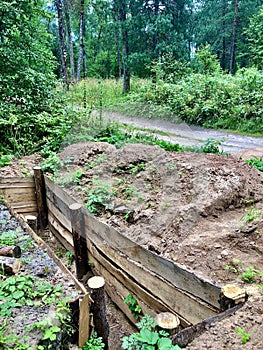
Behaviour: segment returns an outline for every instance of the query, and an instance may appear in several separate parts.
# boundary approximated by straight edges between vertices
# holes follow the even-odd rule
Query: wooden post
[[[48,211],[46,199],[46,194],[44,178],[43,173],[40,166],[36,166],[33,168],[34,172],[34,178],[36,190],[36,196],[38,212],[38,222],[40,230],[41,231],[42,231],[47,227],[48,223]]]
[[[90,314],[90,298],[89,294],[87,294],[82,297],[84,298],[79,299],[79,330],[78,345],[81,349],[89,338]]]
[[[160,329],[164,330],[170,334],[170,335],[174,335],[178,330],[180,323],[180,322],[179,318],[170,312],[161,312],[163,313],[159,313],[155,318],[155,321],[157,325]]]
[[[92,301],[90,309],[93,316],[93,321],[95,330],[98,336],[102,338],[105,345],[105,350],[108,350],[108,346],[109,326],[106,317],[106,307],[104,289],[105,281],[103,277],[99,276],[94,276],[88,280],[88,286],[90,289],[90,293]]]
[[[81,280],[87,273],[90,269],[88,262],[87,253],[87,244],[85,236],[85,227],[83,215],[81,209],[82,205],[78,203],[74,203],[69,206],[71,213],[72,237],[73,235],[74,250],[76,269],[76,274],[78,279]]]

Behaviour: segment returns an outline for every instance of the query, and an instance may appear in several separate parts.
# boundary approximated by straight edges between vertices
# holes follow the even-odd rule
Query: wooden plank
[[[90,314],[90,299],[89,294],[87,294],[83,296],[83,297],[79,302],[79,331],[78,346],[82,348],[88,339],[89,337]]]
[[[11,184],[9,185],[18,184],[34,184],[34,180],[33,176],[24,177],[1,177],[0,175],[0,184]]]
[[[123,252],[132,259],[145,266],[152,271],[168,281],[178,288],[188,293],[190,293],[219,309],[220,307],[218,301],[220,293],[220,288],[205,280],[198,277],[193,273],[182,268],[176,264],[161,257],[153,253],[133,242],[127,237],[123,235],[113,228],[99,221],[95,218],[84,208],[82,208],[86,223],[87,230],[93,232],[94,235],[100,235],[101,239],[100,242],[104,241]],[[64,215],[69,217],[69,211],[68,207],[74,200],[62,189],[48,179],[47,179],[49,190],[49,197],[53,197],[53,202],[58,205],[59,209]]]
[[[57,231],[63,240],[64,241],[66,241],[71,247],[73,250],[73,240],[72,233],[70,232],[62,226],[52,214],[52,213],[49,212],[49,222],[52,227]]]
[[[72,230],[71,222],[69,218],[67,217],[59,210],[57,208],[49,199],[47,199],[47,203],[49,211],[49,215],[50,214],[57,219],[56,220],[61,224],[61,226],[64,228],[68,231],[71,232]]]
[[[106,278],[108,284],[113,288],[113,292],[117,290],[122,297],[118,296],[116,300],[113,299],[117,304],[120,308],[124,309],[125,313],[130,313],[129,309],[122,306],[124,298],[130,293],[134,295],[139,302],[139,305],[142,306],[143,312],[149,314],[154,317],[157,313],[161,312],[168,311],[174,314],[180,318],[183,327],[188,327],[192,324],[184,318],[177,314],[174,309],[164,304],[161,300],[157,298],[141,287],[129,276],[120,270],[101,258],[101,256],[96,257],[93,255],[89,255],[89,259],[93,262],[95,271]],[[121,290],[123,291],[121,294]]]
[[[87,210],[83,208],[84,213],[86,213],[85,217],[86,223],[86,228],[88,232],[92,233],[93,237],[100,235],[101,240],[97,240],[97,244],[100,244],[104,241],[110,245],[117,248],[131,258],[139,263],[168,281],[178,288],[188,293],[192,294],[210,304],[214,307],[221,309],[218,301],[221,289],[208,281],[199,278],[193,273],[182,268],[176,264],[157,255],[140,246],[111,227],[99,221],[89,214]]]
[[[63,247],[69,251],[72,251],[73,253],[73,248],[63,237],[62,239],[62,235],[53,227],[55,226],[49,225],[49,229],[54,236]],[[59,227],[60,229],[60,226]]]
[[[128,257],[112,247],[108,246],[105,242],[102,245],[100,241],[98,244],[99,239],[92,237],[93,242],[96,246],[100,246],[100,250],[122,269],[129,275],[134,277],[139,285],[151,292],[155,296],[161,300],[167,305],[188,321],[193,324],[213,315],[217,314],[217,311],[201,301],[202,300],[197,300],[192,296],[176,288],[170,283],[138,263],[132,260]],[[87,237],[91,238],[87,231]]]
[[[175,310],[164,304],[162,300],[158,299],[149,292],[141,287],[134,279],[134,276],[130,276],[123,271],[117,266],[112,264],[106,257],[100,254],[100,253],[92,243],[88,241],[89,260],[91,260],[94,264],[96,269],[99,271],[101,275],[106,276],[107,273],[110,273],[111,280],[106,280],[115,286],[117,280],[123,285],[125,285],[132,293],[137,295],[143,302],[145,304],[149,306],[153,306],[156,313],[167,311],[171,312],[177,316],[179,316],[183,327],[187,327],[191,324],[187,320],[176,313]]]
[[[191,342],[198,336],[199,336],[205,331],[213,324],[222,320],[223,320],[233,314],[244,305],[240,304],[224,312],[217,315],[204,320],[201,322],[197,324],[182,330],[177,334],[172,337],[172,340],[173,344],[177,344],[181,347],[185,347]]]

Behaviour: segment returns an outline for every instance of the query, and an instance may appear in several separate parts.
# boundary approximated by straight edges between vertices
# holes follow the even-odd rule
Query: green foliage
[[[98,337],[96,332],[94,332],[90,338],[87,341],[84,345],[82,349],[85,350],[103,350],[105,346],[101,337]]]
[[[242,336],[242,344],[245,344],[250,340],[251,336],[250,334],[245,332],[243,328],[239,327],[238,326],[235,330],[237,334]]]
[[[209,45],[208,45],[199,49],[196,54],[192,62],[192,65],[195,72],[201,74],[207,74],[211,75],[212,74],[219,73],[220,71],[220,65],[218,60],[216,56],[212,54],[211,49]]]
[[[65,255],[65,256],[67,259],[67,265],[72,265],[74,260],[74,253],[71,251],[67,251]]]
[[[263,219],[263,212],[261,209],[257,209],[253,206],[251,209],[247,210],[246,209],[246,214],[245,214],[241,217],[240,226],[242,227],[247,224],[249,223],[253,223],[255,224],[259,222],[259,221]]]
[[[23,155],[32,152],[39,151],[44,145],[49,144],[53,149],[57,149],[70,126],[67,113],[62,103],[61,96],[55,90],[56,82],[54,73],[55,63],[49,45],[50,36],[44,26],[50,15],[45,12],[42,1],[34,2],[30,0],[15,0],[10,2],[4,1],[0,2],[1,25],[0,30],[1,41],[0,56],[0,133],[1,142],[0,152],[5,154],[14,153]]]
[[[48,173],[57,174],[58,172],[58,168],[63,165],[62,164],[61,160],[58,157],[56,153],[57,152],[49,151],[48,152],[44,154],[48,157],[46,157],[41,165],[41,169],[45,172],[50,172]]]
[[[93,186],[88,192],[88,199],[86,202],[86,207],[88,211],[96,215],[99,215],[103,210],[107,210],[111,208],[109,202],[111,198],[112,194],[112,191],[111,186],[109,183],[98,180],[93,180]]]
[[[258,157],[255,156],[247,160],[246,161],[247,164],[261,171],[263,171],[263,160],[262,160]]]
[[[124,303],[128,304],[128,306],[133,316],[137,319],[141,318],[142,310],[136,299],[132,294],[130,294],[124,299]]]
[[[142,319],[137,325],[140,330],[140,333],[134,333],[128,337],[123,337],[122,348],[130,350],[140,350],[142,349],[153,350],[157,349],[162,350],[180,350],[181,348],[177,345],[173,345],[171,340],[166,332],[162,331],[155,331],[156,324],[151,316],[145,315]]]
[[[17,235],[12,231],[9,231],[1,233],[0,240],[0,246],[11,245],[15,245],[17,239]]]
[[[263,277],[263,273],[260,271],[252,267],[248,267],[239,277],[245,282],[251,284],[249,283],[254,283],[259,282],[262,277]]]
[[[0,154],[0,168],[2,167],[10,164],[13,157],[13,155],[8,155]]]
[[[160,81],[157,85],[149,84],[143,89],[143,98],[145,102],[168,107],[177,117],[176,121],[180,119],[189,124],[193,124],[215,128],[222,128],[236,130],[253,133],[263,133],[263,128],[262,119],[263,101],[261,92],[263,88],[263,77],[262,72],[252,69],[240,69],[235,76],[219,73],[211,75],[193,73],[183,78],[175,84],[170,84]]]

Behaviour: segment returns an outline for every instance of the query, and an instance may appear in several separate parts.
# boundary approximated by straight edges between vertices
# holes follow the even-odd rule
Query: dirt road
[[[203,128],[195,126],[189,126],[183,123],[179,124],[172,123],[164,120],[150,119],[146,119],[134,117],[128,117],[117,113],[109,112],[105,112],[104,115],[108,118],[129,125],[149,130],[164,132],[169,134],[168,136],[160,135],[157,136],[168,141],[182,145],[190,146],[197,145],[201,146],[206,140],[210,138],[218,140],[222,142],[221,147],[226,153],[244,155],[245,159],[249,155],[255,155],[261,157],[263,154],[263,137],[257,137],[247,136],[229,132]]]

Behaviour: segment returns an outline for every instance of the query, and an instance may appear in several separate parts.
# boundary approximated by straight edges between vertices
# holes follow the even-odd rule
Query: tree
[[[54,73],[55,63],[49,44],[50,36],[47,32],[46,26],[49,16],[43,9],[43,1],[24,0],[0,1],[0,125],[0,137],[1,141],[0,152],[9,152],[23,154],[38,150],[49,143],[51,135],[57,135],[54,142],[59,142],[59,138],[62,137],[62,129],[66,128],[65,121],[61,115],[60,108],[56,101],[54,94],[54,89],[56,81]]]
[[[246,32],[249,44],[249,57],[251,64],[255,65],[258,69],[263,69],[263,39],[262,35],[263,29],[263,7],[262,5],[258,14],[251,17],[249,26]]]
[[[69,90],[69,80],[68,76],[67,57],[66,42],[64,28],[63,9],[63,5],[62,0],[55,0],[55,4],[57,9],[58,18],[58,22],[59,38],[61,55],[62,69],[62,74],[64,79],[65,85],[67,90]]]

